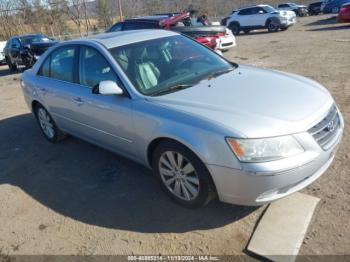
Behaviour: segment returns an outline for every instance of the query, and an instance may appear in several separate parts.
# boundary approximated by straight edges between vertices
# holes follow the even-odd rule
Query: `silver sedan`
[[[261,205],[288,195],[305,187],[322,175],[330,165],[342,136],[344,125],[343,118],[329,92],[320,84],[300,76],[232,63],[200,44],[186,37],[170,31],[154,30],[140,30],[97,35],[90,38],[64,42],[48,50],[31,69],[23,72],[21,84],[26,102],[35,115],[45,137],[52,142],[57,142],[70,134],[134,160],[153,169],[165,191],[174,200],[187,207],[194,208],[203,206],[217,196],[221,201],[243,205]]]

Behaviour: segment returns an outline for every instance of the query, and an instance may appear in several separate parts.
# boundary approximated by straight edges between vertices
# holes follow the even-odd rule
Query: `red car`
[[[348,4],[344,4],[341,8],[339,13],[337,17],[337,22],[350,22],[350,3],[346,3]]]
[[[155,15],[151,16],[128,19],[122,22],[118,22],[105,32],[111,32],[132,30],[143,29],[165,29],[175,31],[182,34],[186,35],[207,46],[212,49],[216,49],[219,37],[224,36],[226,32],[226,28],[223,26],[200,26],[184,25],[190,22],[190,12],[183,12],[185,13],[167,14]],[[176,25],[180,22],[183,23],[183,26]]]

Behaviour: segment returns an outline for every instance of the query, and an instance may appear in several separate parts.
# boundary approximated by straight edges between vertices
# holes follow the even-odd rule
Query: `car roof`
[[[91,41],[100,43],[109,49],[112,48],[125,45],[139,42],[171,36],[179,35],[178,33],[166,30],[156,29],[147,29],[145,30],[138,30],[122,31],[109,33],[105,33],[94,35],[84,38],[68,41],[66,42],[91,42]]]
[[[31,34],[27,34],[12,36],[15,37],[24,38],[29,37],[42,36],[46,36],[44,34],[40,33],[35,33]]]
[[[237,12],[238,11],[245,9],[257,7],[262,7],[271,6],[269,5],[263,4],[259,4],[257,5],[245,6],[238,8],[240,9],[233,10]]]
[[[127,20],[127,21],[140,20],[146,20],[157,21],[161,21],[161,20],[169,18],[169,16],[165,15],[153,15],[151,16],[145,16],[132,18]]]

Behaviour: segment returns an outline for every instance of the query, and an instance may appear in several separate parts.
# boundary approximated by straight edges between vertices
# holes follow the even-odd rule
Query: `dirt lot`
[[[148,170],[130,161],[79,140],[71,138],[57,145],[50,144],[42,136],[36,123],[24,103],[19,85],[20,74],[11,74],[5,66],[0,66],[0,255],[15,254],[215,254],[242,254],[256,223],[264,208],[244,208],[215,202],[201,210],[191,211],[177,206],[167,198]],[[258,32],[237,37],[238,47],[224,54],[233,61],[297,73],[319,81],[330,90],[343,113],[346,123],[345,135],[333,165],[326,174],[304,191],[321,199],[301,250],[300,254],[350,254],[350,248],[350,135],[349,131],[350,113],[350,25],[336,24],[327,15],[300,19],[299,24],[285,32],[270,34]]]

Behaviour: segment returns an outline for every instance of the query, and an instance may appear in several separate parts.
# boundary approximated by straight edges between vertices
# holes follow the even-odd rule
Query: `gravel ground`
[[[35,121],[24,103],[19,84],[20,74],[11,74],[5,66],[0,66],[0,257],[13,254],[214,254],[218,255],[242,254],[257,221],[264,209],[241,207],[214,202],[204,209],[192,211],[179,207],[168,199],[148,170],[128,160],[76,139],[71,138],[57,145],[50,144],[43,138]],[[275,33],[255,32],[237,37],[238,46],[223,55],[239,63],[261,66],[300,74],[315,79],[327,87],[333,95],[341,110],[346,122],[345,135],[333,164],[323,177],[303,191],[321,199],[301,249],[300,254],[350,254],[350,179],[349,175],[350,145],[349,125],[350,119],[350,26],[345,24],[334,24],[334,19],[326,15],[301,19],[297,25],[285,32]]]

